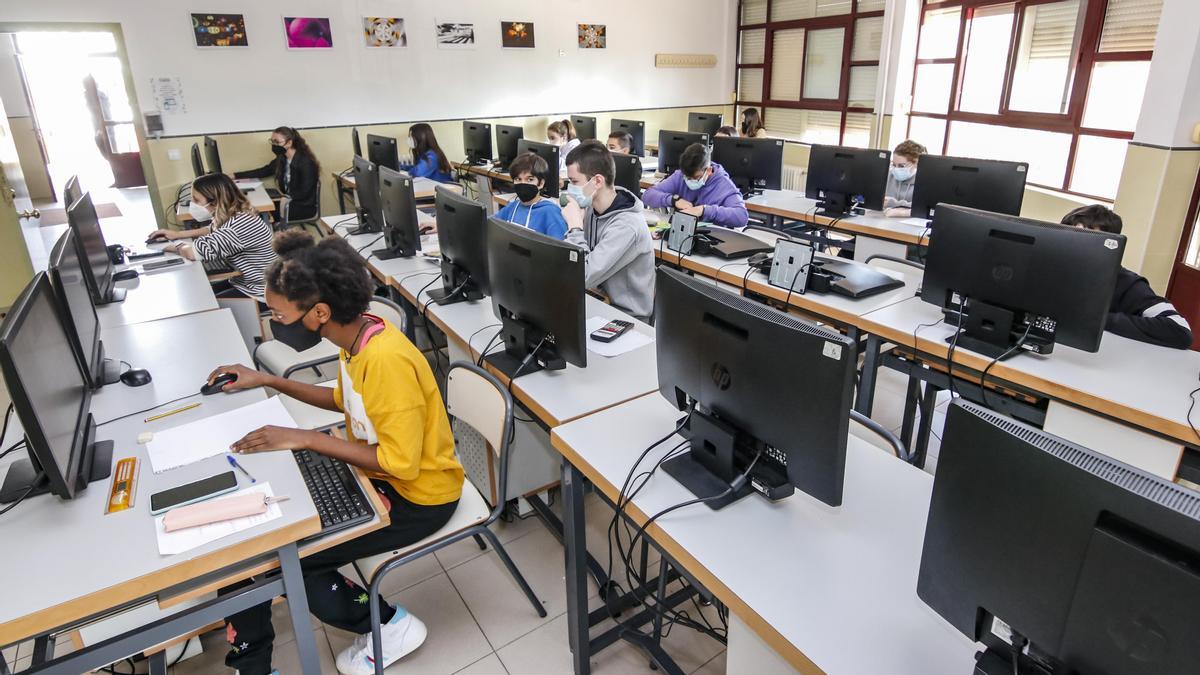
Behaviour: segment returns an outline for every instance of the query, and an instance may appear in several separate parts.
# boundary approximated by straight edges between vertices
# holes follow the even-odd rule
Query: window
[[[741,0],[737,76],[737,108],[759,107],[770,135],[805,143],[868,145],[875,116],[875,102],[879,79],[879,61],[883,40],[883,0]]]
[[[1030,162],[1030,183],[1105,199],[1115,197],[1127,147],[1138,119],[1163,0],[925,0],[914,72],[909,135],[935,152]]]

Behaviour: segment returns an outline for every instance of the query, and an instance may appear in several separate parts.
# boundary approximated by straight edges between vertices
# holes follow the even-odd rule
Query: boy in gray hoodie
[[[648,319],[653,313],[655,286],[653,243],[643,213],[643,203],[628,190],[615,186],[615,164],[610,152],[601,141],[589,140],[574,148],[566,157],[569,199],[561,210],[569,228],[565,240],[586,249],[586,283],[588,288],[598,289],[608,296],[612,304],[639,318]]]

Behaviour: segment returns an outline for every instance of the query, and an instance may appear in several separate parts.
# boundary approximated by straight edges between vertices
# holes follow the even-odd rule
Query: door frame
[[[1183,292],[1182,285],[1186,283],[1200,287],[1200,269],[1186,264],[1185,260],[1200,214],[1200,171],[1198,171],[1190,199],[1165,295],[1176,306],[1176,310],[1185,317],[1193,327],[1195,338],[1192,349],[1200,349],[1200,309],[1176,303],[1176,298]],[[1200,295],[1200,288],[1187,293],[1191,298]],[[1183,280],[1184,274],[1194,279]]]
[[[156,176],[153,170],[144,124],[144,120],[138,99],[121,24],[112,22],[46,22],[0,21],[0,33],[43,32],[88,32],[107,31],[113,34],[116,47],[117,57],[121,65],[127,96],[132,110],[133,124],[138,145],[140,158],[156,220],[161,219],[164,209],[160,199]]]

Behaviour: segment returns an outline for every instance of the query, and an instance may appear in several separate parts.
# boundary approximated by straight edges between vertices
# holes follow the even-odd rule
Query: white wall
[[[151,77],[181,77],[188,113],[164,117],[166,135],[270,129],[281,124],[301,127],[597,110],[649,108],[727,103],[732,93],[736,3],[731,0],[611,0],[602,3],[537,0],[364,0],[333,2],[326,0],[248,0],[218,3],[177,0],[2,0],[0,21],[97,21],[121,23],[142,111],[155,110],[149,83]],[[197,50],[191,38],[189,11],[245,13],[250,47]],[[331,17],[335,48],[327,51],[288,51],[284,45],[282,15]],[[361,34],[361,16],[398,16],[405,19],[409,46],[405,49],[366,49]],[[473,21],[476,26],[476,48],[462,51],[440,50],[434,43],[434,19]],[[503,20],[534,21],[537,47],[531,50],[501,50],[499,21]],[[655,52],[700,52],[718,55],[716,69],[654,69]],[[608,28],[607,50],[579,50],[576,46],[576,23],[604,23]]]
[[[29,108],[22,84],[15,53],[15,44],[11,35],[0,34],[0,100],[9,118],[30,116]]]
[[[1200,123],[1200,32],[1197,28],[1200,23],[1200,3],[1195,0],[1165,0],[1161,13],[1154,54],[1134,141],[1169,148],[1190,148],[1199,145],[1192,140],[1193,127]]]

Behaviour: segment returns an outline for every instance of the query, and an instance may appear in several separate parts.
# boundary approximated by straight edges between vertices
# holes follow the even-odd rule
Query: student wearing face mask
[[[374,288],[361,256],[340,237],[325,238],[318,244],[303,229],[280,233],[275,242],[281,260],[266,273],[266,301],[273,316],[272,327],[275,337],[300,352],[326,338],[340,348],[340,375],[333,389],[271,375],[240,365],[220,366],[210,376],[209,382],[225,372],[238,377],[223,388],[227,392],[266,386],[318,408],[345,413],[346,439],[315,431],[269,426],[253,431],[232,445],[234,453],[258,453],[304,448],[366,470],[390,517],[390,525],[302,559],[301,566],[309,609],[320,621],[359,636],[336,656],[336,670],[344,675],[373,675],[370,613],[366,589],[337,571],[356,560],[409,546],[438,531],[455,513],[464,481],[464,471],[456,457],[454,439],[438,385],[428,361],[397,326],[367,312]],[[244,675],[265,675],[272,672],[274,634],[270,601],[227,617],[226,635],[232,645],[224,663]],[[427,627],[404,608],[381,600],[381,635],[385,668],[418,648],[427,637]]]
[[[614,131],[608,136],[607,143],[607,147],[610,152],[625,154],[631,154],[633,142],[633,138],[631,134],[625,131]]]
[[[616,168],[612,155],[603,143],[588,139],[566,156],[569,199],[561,211],[569,229],[565,240],[586,250],[585,281],[588,288],[599,289],[608,297],[611,303],[642,319],[649,319],[653,312],[655,286],[653,245],[643,212],[643,203],[625,188],[614,186]]]
[[[234,173],[235,178],[274,178],[279,190],[289,201],[289,219],[294,221],[307,220],[317,216],[317,195],[320,166],[318,160],[303,137],[292,127],[280,126],[272,132],[270,143],[274,158],[267,164],[257,169]]]
[[[272,228],[255,210],[231,178],[223,174],[208,174],[193,180],[189,213],[196,222],[209,224],[187,230],[156,230],[150,234],[150,239],[164,238],[171,241],[187,239],[192,241],[171,244],[164,249],[189,260],[226,260],[241,275],[213,286],[218,297],[235,297],[242,295],[263,300],[265,270],[276,261],[276,255],[272,245]]]
[[[912,140],[907,140],[897,145],[893,152],[891,166],[885,189],[884,208],[886,217],[908,218],[911,214],[911,204],[917,168],[921,156],[927,153],[926,147]]]
[[[410,127],[407,142],[412,154],[413,162],[403,167],[414,178],[427,178],[440,182],[449,183],[454,181],[449,163],[438,142],[431,126],[426,123],[418,123]]]
[[[668,177],[644,192],[642,198],[646,205],[652,208],[672,208],[697,217],[701,221],[733,229],[742,229],[748,224],[748,214],[741,193],[724,168],[712,162],[708,149],[702,144],[698,143],[686,147],[680,158],[680,168]]]
[[[558,240],[564,239],[568,228],[558,204],[541,196],[549,170],[547,162],[541,157],[533,153],[526,153],[514,158],[509,168],[517,198],[510,202],[496,213],[497,218],[517,224]]]
[[[548,142],[559,147],[560,169],[560,176],[565,175],[566,171],[566,158],[569,153],[581,144],[577,137],[575,127],[568,118],[548,124],[547,133]]]

